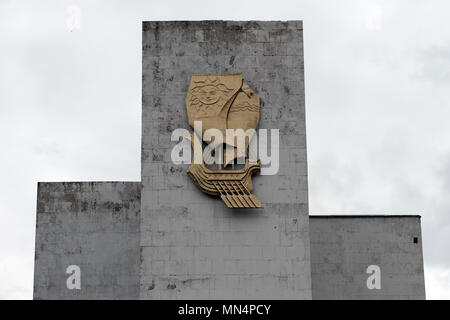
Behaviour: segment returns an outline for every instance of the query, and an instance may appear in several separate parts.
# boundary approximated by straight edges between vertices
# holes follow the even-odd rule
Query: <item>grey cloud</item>
[[[421,66],[420,70],[418,71],[418,75],[425,78],[430,80],[434,83],[439,84],[446,84],[450,83],[450,43],[447,43],[447,45],[434,45],[428,48],[423,50],[418,53],[417,57]]]

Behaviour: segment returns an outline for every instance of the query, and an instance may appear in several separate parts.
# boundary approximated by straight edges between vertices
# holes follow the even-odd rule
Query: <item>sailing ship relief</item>
[[[196,149],[195,144],[201,147],[204,140],[210,153],[205,153],[214,155],[214,159],[219,159],[216,163],[216,168],[211,168],[204,160],[203,153],[200,161],[194,161],[186,172],[202,191],[210,195],[219,196],[229,208],[263,208],[262,204],[252,192],[253,186],[251,177],[256,172],[260,171],[260,161],[249,159],[249,145],[259,123],[260,111],[260,96],[245,83],[241,74],[218,74],[200,75],[194,74],[191,78],[190,84],[186,99],[186,104],[189,123],[194,130],[190,137],[191,142],[194,147],[194,155]],[[214,129],[217,134],[211,139],[203,139],[205,132],[210,129]],[[235,168],[240,163],[245,163],[244,168]],[[216,138],[221,135],[225,140]],[[201,120],[201,126],[197,125]]]

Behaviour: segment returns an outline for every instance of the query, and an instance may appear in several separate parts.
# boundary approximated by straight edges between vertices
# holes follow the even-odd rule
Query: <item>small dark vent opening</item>
[[[418,237],[413,237],[413,241],[416,245],[418,242]]]

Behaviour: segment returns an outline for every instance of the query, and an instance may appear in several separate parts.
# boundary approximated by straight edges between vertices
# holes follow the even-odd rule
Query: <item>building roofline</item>
[[[124,181],[112,181],[114,180],[106,181],[99,180],[87,181],[82,180],[78,181],[74,180],[75,181],[38,181],[37,184],[77,184],[84,183],[82,184],[99,183],[142,183],[142,181],[136,181],[132,180]]]
[[[417,218],[421,219],[421,215],[405,215],[395,214],[391,215],[381,214],[358,214],[356,215],[347,214],[343,215],[309,215],[310,218]]]

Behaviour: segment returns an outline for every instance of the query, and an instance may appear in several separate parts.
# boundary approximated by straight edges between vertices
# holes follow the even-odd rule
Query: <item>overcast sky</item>
[[[140,181],[141,65],[141,20],[303,20],[306,76],[306,104],[310,199],[310,214],[422,214],[422,222],[427,298],[450,298],[450,30],[448,26],[450,1],[343,1],[193,1],[91,1],[38,1],[0,0],[0,298],[32,298],[36,195],[37,181]],[[77,5],[81,10],[81,29],[70,31],[66,26],[69,5]]]

